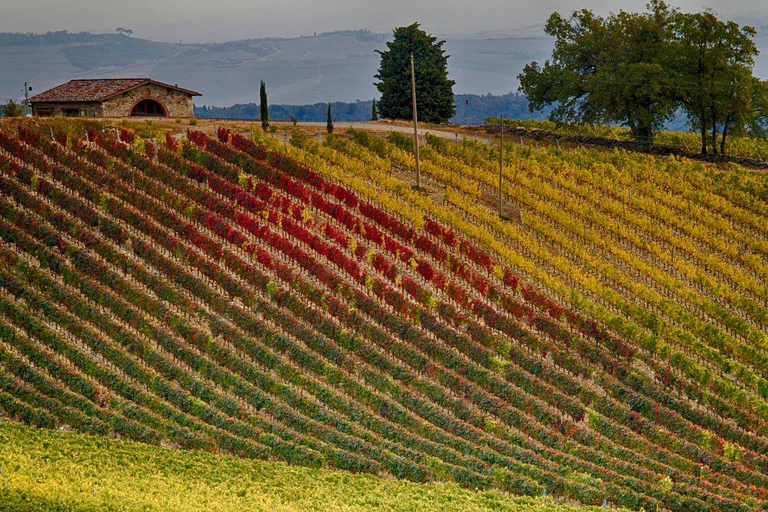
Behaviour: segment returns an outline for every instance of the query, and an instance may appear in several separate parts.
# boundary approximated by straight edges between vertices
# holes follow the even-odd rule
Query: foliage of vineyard
[[[141,138],[129,130],[71,132],[23,123],[0,131],[0,410],[14,418],[49,429],[65,425],[84,432],[297,464],[392,476],[417,482],[444,481],[470,487],[650,510],[760,510],[768,507],[768,261],[768,213],[763,174],[716,169],[691,161],[578,149],[531,148],[510,144],[504,153],[503,218],[496,216],[498,150],[472,141],[457,144],[430,137],[422,152],[423,191],[411,188],[414,163],[410,139],[394,134],[386,140],[358,131],[318,141],[296,135],[289,146],[257,130],[243,135],[221,127],[213,136],[192,129],[183,137]]]
[[[47,511],[88,512],[92,511],[233,512],[363,511],[506,512],[565,512],[589,510],[556,504],[550,499],[511,496],[494,491],[474,491],[462,489],[455,484],[436,483],[429,486],[365,475],[351,475],[344,472],[293,467],[280,463],[254,461],[203,452],[181,451],[79,434],[30,429],[16,424],[0,423],[0,465],[3,471],[3,484],[0,488],[0,511],[15,512]]]
[[[529,129],[537,129],[546,130],[561,135],[600,137],[615,140],[632,140],[629,128],[598,125],[590,125],[566,123],[559,123],[530,119],[524,120],[506,120],[505,124]],[[765,138],[741,136],[730,136],[727,140],[726,154],[768,161],[768,142]],[[701,149],[701,135],[693,132],[673,131],[660,131],[655,136],[653,144],[681,149],[689,153],[698,153]],[[718,135],[717,142],[719,148],[721,138]]]

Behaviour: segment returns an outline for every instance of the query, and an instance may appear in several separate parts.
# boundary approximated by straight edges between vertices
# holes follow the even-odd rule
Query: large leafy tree
[[[753,77],[753,82],[751,98],[752,111],[752,115],[748,117],[744,131],[747,136],[756,137],[768,138],[768,81]]]
[[[448,56],[443,49],[444,41],[440,41],[419,28],[419,24],[415,23],[408,26],[395,28],[393,40],[387,43],[388,50],[377,52],[381,55],[380,68],[375,77],[380,81],[374,84],[382,95],[376,107],[383,118],[402,119],[410,119],[412,115],[411,67],[410,62],[411,54],[414,55],[417,104],[419,119],[427,122],[438,123],[447,121],[454,116],[455,112],[453,89],[454,81],[448,79],[447,64]]]
[[[623,11],[603,18],[586,9],[574,12],[568,19],[555,12],[546,22],[545,32],[556,39],[552,58],[541,67],[535,62],[528,64],[519,76],[521,89],[529,98],[531,112],[555,104],[550,117],[556,121],[584,122],[589,124],[614,123],[628,126],[636,139],[651,144],[656,130],[674,113],[676,106],[673,92],[674,78],[669,72],[675,38],[674,23],[677,12],[660,0],[653,0],[645,13],[628,13]]]
[[[679,80],[678,98],[687,115],[692,128],[698,130],[701,135],[701,152],[707,154],[708,134],[712,153],[718,154],[718,131],[720,130],[720,152],[725,153],[727,136],[731,132],[742,132],[759,113],[763,86],[751,75],[758,49],[752,39],[756,33],[754,28],[748,26],[740,27],[735,23],[721,21],[710,11],[700,13],[678,14],[676,31],[679,39],[676,47],[674,68]]]
[[[692,128],[701,132],[701,152],[725,153],[727,135],[734,133],[762,134],[768,122],[768,85],[752,75],[757,48],[752,39],[756,33],[753,28],[719,20],[712,12],[684,13],[670,7],[662,0],[651,0],[645,13],[628,13],[624,11],[602,18],[587,10],[575,11],[568,19],[554,12],[546,23],[546,32],[556,39],[553,55],[542,67],[536,62],[527,65],[519,77],[522,91],[527,94],[531,112],[552,105],[551,120],[594,124],[621,124],[629,127],[634,138],[651,144],[656,130],[679,109],[685,112]]]

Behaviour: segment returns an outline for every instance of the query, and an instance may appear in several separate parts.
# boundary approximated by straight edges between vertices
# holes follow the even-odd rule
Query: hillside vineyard
[[[16,512],[50,510],[150,510],[188,512],[219,510],[228,512],[344,510],[348,512],[365,512],[374,508],[391,512],[408,512],[417,509],[424,512],[600,512],[602,506],[586,507],[576,503],[568,505],[556,504],[551,496],[541,497],[518,496],[492,489],[465,489],[452,482],[434,482],[429,485],[359,473],[355,475],[330,468],[310,468],[278,462],[242,458],[225,453],[213,454],[199,450],[183,450],[79,433],[32,428],[16,422],[0,422],[0,463],[3,467],[3,485],[0,489],[0,510]],[[613,509],[617,512],[627,512],[627,509]]]
[[[612,504],[645,510],[760,510],[768,507],[768,337],[768,205],[760,175],[626,153],[508,146],[504,169],[505,218],[497,217],[498,153],[491,145],[430,139],[422,152],[423,191],[411,189],[413,154],[407,140],[394,135],[387,140],[359,131],[318,141],[298,136],[289,147],[259,131],[240,134],[221,128],[213,136],[193,130],[180,137],[141,138],[126,130],[70,134],[23,122],[0,130],[0,410],[10,417],[50,429],[65,425],[80,431],[297,464],[393,476],[418,482],[453,481],[470,488],[495,488],[516,494],[560,496],[590,505]]]

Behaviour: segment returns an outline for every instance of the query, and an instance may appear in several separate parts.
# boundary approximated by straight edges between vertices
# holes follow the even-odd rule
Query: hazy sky
[[[566,12],[584,7],[603,13],[619,10],[642,10],[647,1],[559,0],[522,1],[516,0],[1,0],[0,31],[27,32],[44,32],[50,30],[109,32],[120,26],[132,29],[136,36],[154,39],[191,42],[273,36],[291,36],[344,29],[368,28],[378,32],[387,32],[396,26],[419,20],[427,31],[442,35],[468,34],[480,31],[506,31],[541,23],[554,11]],[[680,0],[671,4],[686,10],[697,10],[709,6],[724,16],[737,17],[741,13],[756,13],[761,20],[768,18],[768,8],[763,0]]]

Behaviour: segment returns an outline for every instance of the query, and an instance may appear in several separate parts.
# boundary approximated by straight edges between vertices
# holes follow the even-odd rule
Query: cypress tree
[[[371,122],[372,121],[377,121],[378,119],[377,107],[376,103],[376,99],[374,97],[372,104]]]
[[[263,79],[260,84],[260,118],[263,130],[266,130],[269,125],[268,99],[267,98],[266,87]]]
[[[329,101],[327,109],[327,132],[328,134],[332,134],[334,130],[334,129],[331,110],[331,104]]]

